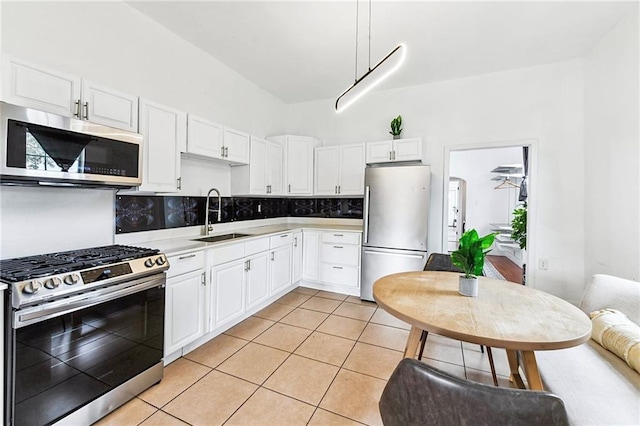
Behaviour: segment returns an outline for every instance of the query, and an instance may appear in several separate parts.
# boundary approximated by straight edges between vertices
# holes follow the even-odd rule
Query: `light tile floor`
[[[375,305],[355,297],[300,287],[292,291],[261,311],[166,367],[163,380],[100,421],[99,425],[327,425],[380,425],[381,421],[377,405],[385,384],[402,355],[410,327]],[[476,345],[464,343],[436,335],[429,335],[423,361],[451,374],[492,385],[487,355]],[[494,349],[493,353],[500,386],[508,386],[509,365],[503,350]]]

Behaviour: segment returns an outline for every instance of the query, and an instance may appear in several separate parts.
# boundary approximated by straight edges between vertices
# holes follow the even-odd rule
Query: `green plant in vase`
[[[391,126],[391,130],[389,133],[393,135],[394,139],[395,139],[399,138],[402,131],[402,117],[399,115],[391,121],[390,126]]]
[[[452,264],[461,269],[465,274],[459,278],[459,293],[465,296],[476,297],[478,292],[478,276],[482,275],[486,254],[490,252],[490,248],[494,241],[496,233],[493,233],[480,237],[475,229],[471,229],[463,234],[459,241],[459,248],[451,254]]]

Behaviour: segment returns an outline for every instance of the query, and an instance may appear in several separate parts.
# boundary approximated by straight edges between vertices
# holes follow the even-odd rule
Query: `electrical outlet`
[[[539,269],[543,270],[547,270],[548,268],[548,260],[546,259],[539,259]]]

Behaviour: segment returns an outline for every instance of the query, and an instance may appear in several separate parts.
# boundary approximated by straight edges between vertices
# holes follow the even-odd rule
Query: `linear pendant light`
[[[400,67],[404,60],[406,55],[406,45],[401,43],[377,64],[371,69],[371,0],[369,0],[369,17],[368,21],[369,29],[368,33],[369,65],[368,71],[360,78],[357,77],[358,32],[359,20],[359,15],[358,0],[356,0],[356,19],[355,68],[356,76],[354,84],[346,90],[337,98],[335,106],[336,112],[340,113],[380,83]]]
[[[399,68],[405,59],[406,53],[406,45],[400,44],[376,65],[367,71],[363,76],[356,80],[354,84],[341,94],[337,99],[335,105],[336,112],[340,113],[380,83]]]

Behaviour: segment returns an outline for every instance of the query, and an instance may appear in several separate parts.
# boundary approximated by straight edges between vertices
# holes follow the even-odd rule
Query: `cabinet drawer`
[[[238,243],[222,247],[216,248],[211,249],[210,254],[212,262],[212,265],[217,265],[225,263],[234,260],[242,258],[245,256],[245,243]]]
[[[168,257],[170,267],[167,273],[167,278],[169,278],[189,272],[199,270],[204,268],[204,253],[201,251]]]
[[[253,240],[245,243],[245,256],[250,256],[260,252],[269,250],[270,244],[269,238],[262,238],[260,239]]]
[[[349,233],[345,232],[323,232],[322,237],[322,243],[331,243],[354,244],[360,244],[360,233],[356,233],[352,232]]]
[[[321,281],[326,283],[352,286],[357,287],[359,283],[359,268],[350,266],[323,264],[321,267]]]
[[[292,233],[285,233],[287,234],[283,234],[270,237],[270,248],[275,248],[283,246],[292,244]]]
[[[321,261],[324,263],[329,263],[353,266],[359,266],[360,248],[358,245],[341,245],[337,243],[335,244],[322,244]]]

